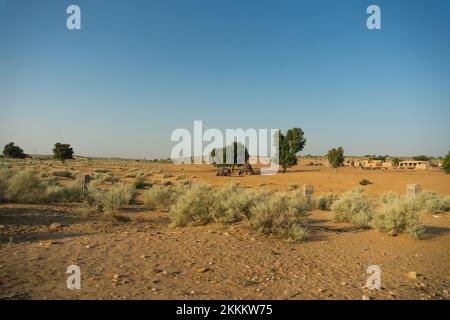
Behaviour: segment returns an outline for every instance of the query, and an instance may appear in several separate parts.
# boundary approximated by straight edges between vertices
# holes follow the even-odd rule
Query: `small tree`
[[[398,158],[394,158],[393,160],[392,158],[392,163],[394,166],[398,166],[402,160]]]
[[[279,162],[283,169],[283,173],[285,173],[287,168],[297,164],[298,162],[297,158],[297,154],[302,151],[306,143],[303,130],[299,128],[292,128],[287,131],[285,136],[280,130],[279,135]]]
[[[450,150],[444,159],[442,167],[447,174],[449,174],[450,172]]]
[[[328,151],[327,155],[327,159],[330,164],[335,170],[339,167],[344,163],[344,151],[342,147],[338,147],[340,148],[334,148]]]
[[[18,158],[22,159],[26,157],[26,155],[23,151],[19,146],[14,145],[14,142],[10,142],[9,144],[5,145],[3,152],[4,156],[10,158]]]
[[[53,149],[54,158],[61,161],[63,163],[65,163],[65,160],[69,159],[73,159],[74,150],[71,148],[69,144],[62,144],[58,142],[59,143],[56,143]]]

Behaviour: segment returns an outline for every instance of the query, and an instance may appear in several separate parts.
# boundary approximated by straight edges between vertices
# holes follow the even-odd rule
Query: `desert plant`
[[[359,181],[359,184],[362,185],[368,185],[372,184],[372,182],[366,179],[363,179]]]
[[[64,177],[74,179],[75,177],[74,173],[72,171],[66,170],[55,170],[51,172],[51,175],[58,177]]]
[[[412,198],[411,198],[416,209],[419,210],[424,211],[428,213],[437,214],[443,213],[450,210],[450,205],[449,196],[445,196],[434,192],[426,191],[419,194]]]
[[[5,192],[5,198],[11,201],[21,202],[28,203],[38,203],[43,201],[45,197],[45,193],[46,187],[35,173],[31,171],[21,171],[9,178]]]
[[[382,206],[378,209],[374,219],[374,225],[377,230],[390,236],[394,236],[400,233],[407,233],[416,238],[420,238],[426,230],[419,223],[418,213],[417,209],[413,203],[414,200],[407,198],[398,198],[396,199],[392,199],[386,203],[383,203]]]
[[[308,218],[307,210],[308,206],[307,201],[300,193],[294,192],[290,193],[280,192],[272,195],[259,202],[251,208],[251,218],[249,222],[250,227],[256,231],[265,234],[271,234],[294,241],[301,241],[305,239],[308,234],[307,228]]]
[[[184,195],[180,197],[176,203],[171,209],[169,213],[169,216],[171,220],[171,226],[175,227],[194,226],[198,226],[205,225],[213,221],[212,213],[216,204],[214,192],[209,186],[203,185],[197,185],[187,191]]]
[[[64,203],[79,202],[83,200],[84,192],[79,183],[73,183],[72,185],[64,187],[59,186],[55,185],[48,185],[46,189],[45,196],[45,202]]]
[[[146,180],[144,177],[139,177],[135,180],[134,185],[134,187],[137,189],[144,189],[152,186],[152,183],[147,181]]]
[[[334,202],[338,199],[337,195],[333,193],[325,193],[327,194],[323,194],[318,197],[315,202],[316,204],[316,208],[320,210],[328,211],[331,210],[331,207]]]
[[[348,222],[352,223],[355,227],[368,227],[373,215],[373,205],[363,189],[357,188],[346,192],[342,194],[340,198],[334,202],[331,208],[335,222]]]
[[[383,193],[380,198],[380,202],[383,204],[386,204],[394,201],[400,198],[399,194],[395,192],[390,191],[390,192]]]
[[[173,186],[155,185],[145,192],[143,194],[143,201],[146,207],[152,210],[157,208],[160,209],[167,209],[175,203],[176,199],[180,197],[187,189],[186,187],[181,185]]]
[[[295,183],[289,183],[288,186],[290,190],[297,190],[299,188],[299,184],[294,182]]]
[[[133,201],[135,196],[134,187],[124,184],[116,184],[109,189],[105,190],[98,188],[96,184],[91,184],[88,188],[85,201],[86,206],[91,207],[95,207],[99,210],[107,214],[111,214],[118,210],[121,206],[129,204]]]
[[[215,195],[216,201],[216,205],[212,211],[213,219],[215,222],[227,224],[234,223],[250,217],[251,213],[251,208],[257,203],[267,196],[267,193],[248,189],[239,188],[238,184],[234,183],[230,183],[216,191]]]
[[[95,173],[111,173],[112,171],[111,169],[101,168],[94,170]]]

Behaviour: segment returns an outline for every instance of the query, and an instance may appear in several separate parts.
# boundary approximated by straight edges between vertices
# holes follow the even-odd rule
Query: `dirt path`
[[[435,218],[428,214],[421,218],[429,230],[428,240],[415,240],[403,235],[391,238],[371,230],[358,231],[344,224],[336,224],[330,221],[330,213],[314,211],[310,240],[300,244],[291,244],[276,239],[253,234],[242,225],[225,228],[220,226],[174,229],[168,228],[165,214],[131,208],[122,215],[130,220],[112,224],[93,218],[83,218],[76,215],[71,207],[49,206],[0,205],[0,298],[5,299],[190,299],[360,299],[365,295],[380,299],[449,299],[450,281],[450,214]],[[373,264],[380,265],[382,290],[373,293],[363,288],[367,280],[366,268]],[[66,289],[66,267],[74,263],[81,268],[82,290]],[[416,280],[409,278],[406,274],[411,271],[419,273]],[[61,227],[50,230],[51,223],[62,223]]]

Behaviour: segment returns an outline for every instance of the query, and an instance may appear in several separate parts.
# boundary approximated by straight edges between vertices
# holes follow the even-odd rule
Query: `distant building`
[[[430,165],[430,162],[428,161],[401,161],[399,164],[399,168],[404,169],[417,169],[424,170],[429,169]]]

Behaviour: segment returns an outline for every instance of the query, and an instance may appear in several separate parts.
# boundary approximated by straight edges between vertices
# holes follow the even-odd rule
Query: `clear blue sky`
[[[58,141],[72,144],[77,154],[95,156],[119,156],[133,158],[168,157],[173,144],[169,136],[175,128],[192,128],[194,120],[203,120],[205,128],[287,128],[298,126],[305,131],[308,141],[303,153],[323,154],[332,147],[343,145],[346,154],[445,155],[450,147],[450,0],[414,1],[374,1],[352,0],[338,1],[190,0],[108,1],[97,0],[9,1],[0,0],[0,147],[13,140],[28,153],[50,153],[53,144]],[[366,28],[366,7],[377,3],[382,9],[382,30],[372,32]],[[66,7],[78,3],[82,12],[82,31],[66,30]]]

